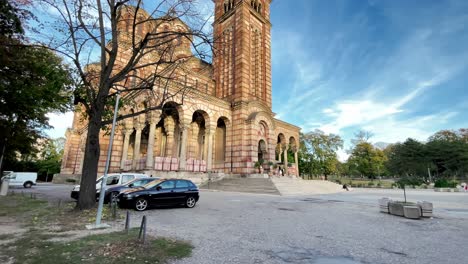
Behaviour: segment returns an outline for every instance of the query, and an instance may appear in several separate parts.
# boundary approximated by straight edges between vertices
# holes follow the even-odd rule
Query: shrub
[[[367,186],[368,184],[368,187],[373,187],[374,185],[374,183],[372,182],[368,182]]]
[[[77,181],[78,180],[74,179],[69,178],[64,181],[71,183],[76,183]]]
[[[338,179],[335,180],[336,183],[341,185],[343,183]]]
[[[436,181],[434,187],[437,188],[456,188],[456,187],[458,183],[455,181],[449,181],[446,179],[440,179]]]
[[[382,186],[380,182],[378,182],[376,186],[379,188]]]

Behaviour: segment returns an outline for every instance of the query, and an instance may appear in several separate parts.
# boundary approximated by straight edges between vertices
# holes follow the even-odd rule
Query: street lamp
[[[120,93],[118,92],[117,92],[112,125],[108,151],[107,156],[105,167],[104,175],[102,179],[99,199],[98,208],[96,219],[95,228],[109,227],[106,225],[102,225],[101,223],[103,204],[104,203],[105,189],[107,180],[107,176],[109,168],[112,150],[113,141],[115,132],[115,128],[117,116],[120,97]]]

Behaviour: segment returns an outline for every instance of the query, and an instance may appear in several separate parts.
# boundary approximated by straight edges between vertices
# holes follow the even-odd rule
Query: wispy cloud
[[[462,75],[468,70],[468,50],[462,43],[468,42],[468,16],[459,11],[459,0],[452,0],[452,5],[424,5],[393,0],[391,4],[374,1],[356,8],[349,12],[345,20],[338,17],[335,24],[331,21],[315,21],[312,17],[310,24],[321,24],[330,32],[323,36],[321,31],[311,31],[302,35],[296,31],[281,34],[281,39],[275,48],[282,47],[273,59],[285,62],[292,68],[282,75],[292,74],[284,84],[292,89],[286,89],[289,99],[281,90],[281,104],[276,107],[280,116],[300,124],[305,132],[318,128],[328,132],[341,134],[346,140],[350,140],[356,130],[365,129],[373,132],[375,141],[395,142],[410,137],[424,140],[430,135],[440,129],[461,127],[466,124],[461,119],[463,100],[468,98],[465,89],[459,87],[467,83],[467,75]],[[421,16],[402,16],[400,10],[405,14],[414,12]],[[309,44],[315,42],[324,42],[321,44]],[[323,49],[313,50],[319,46]]]

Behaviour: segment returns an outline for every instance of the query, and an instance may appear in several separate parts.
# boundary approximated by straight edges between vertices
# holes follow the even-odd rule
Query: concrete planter
[[[389,202],[388,205],[389,209],[389,213],[393,215],[402,216],[404,216],[404,208],[405,204],[404,203],[396,202]]]
[[[457,188],[434,188],[434,191],[437,192],[458,192],[461,191]]]
[[[429,202],[425,201],[418,201],[417,204],[421,209],[421,216],[426,218],[434,216],[433,215],[433,204]]]
[[[378,200],[379,204],[379,208],[380,212],[385,213],[389,213],[389,202],[393,201],[392,200],[386,197],[382,198]]]
[[[413,205],[415,206],[403,206],[404,216],[405,218],[414,219],[419,219],[421,216],[421,208],[417,205]]]
[[[380,212],[400,216],[411,219],[419,219],[424,216],[425,218],[433,216],[432,211],[433,213],[433,204],[429,202],[425,201],[420,201],[415,204],[415,203],[394,202],[388,198],[379,199],[379,208]]]

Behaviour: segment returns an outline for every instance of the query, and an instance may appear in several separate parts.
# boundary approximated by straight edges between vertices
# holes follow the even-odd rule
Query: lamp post
[[[112,148],[115,131],[116,119],[117,119],[118,107],[120,98],[120,94],[118,93],[117,92],[113,119],[110,138],[109,145],[105,167],[104,175],[102,179],[99,200],[98,209],[96,219],[95,228],[98,228],[107,227],[106,225],[102,225],[101,222],[103,205],[104,201],[105,190],[108,172],[110,163]]]

